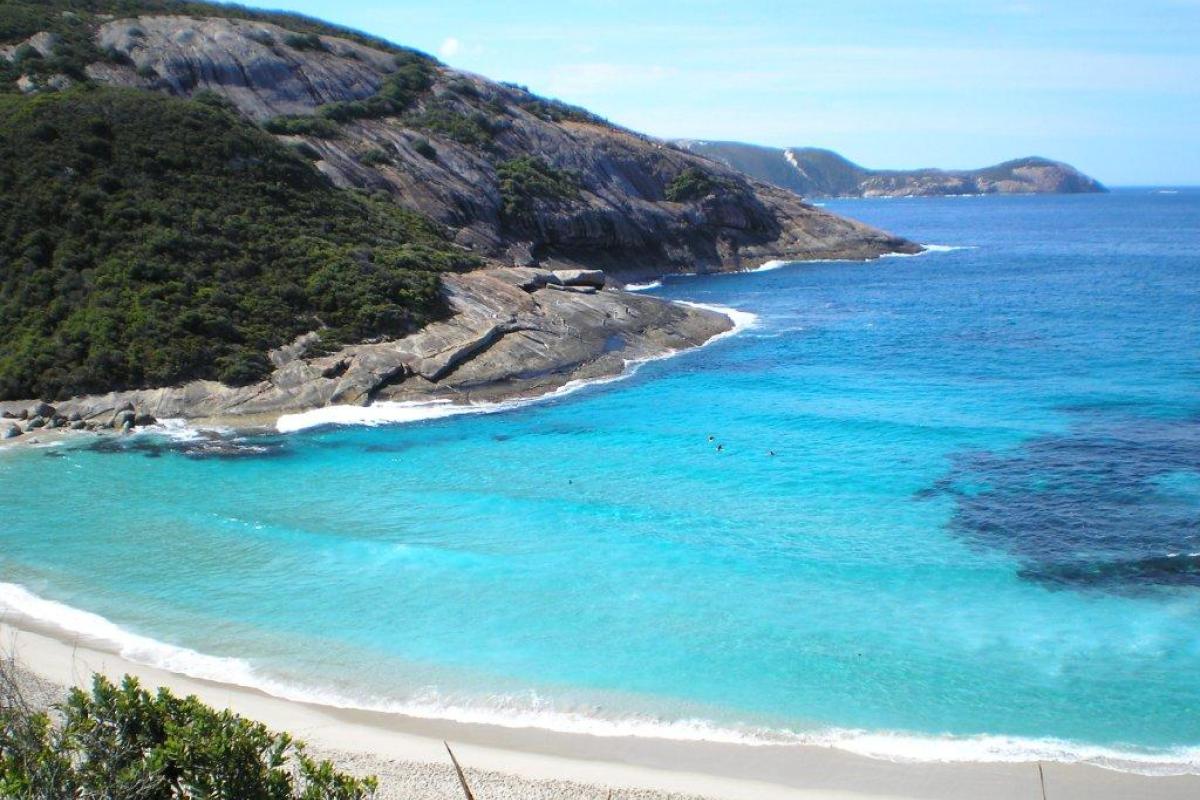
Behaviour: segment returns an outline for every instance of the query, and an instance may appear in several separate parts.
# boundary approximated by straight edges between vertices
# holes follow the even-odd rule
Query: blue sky
[[[297,11],[355,27],[434,54],[452,66],[527,85],[535,91],[584,106],[626,126],[659,136],[736,140],[780,146],[827,146],[872,167],[972,167],[1033,153],[1067,161],[1110,184],[1200,183],[1200,0],[1049,1],[849,0],[804,3],[755,0],[632,2],[617,0],[383,2],[379,0],[259,0],[260,5]]]

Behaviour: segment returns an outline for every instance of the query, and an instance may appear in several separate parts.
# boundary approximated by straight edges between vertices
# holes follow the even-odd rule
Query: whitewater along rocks
[[[288,354],[272,353],[278,365],[268,379],[250,386],[230,387],[211,381],[197,381],[176,387],[117,392],[62,401],[58,407],[90,421],[102,420],[118,430],[145,414],[160,418],[252,418],[339,404],[365,405],[378,400],[451,400],[458,403],[536,396],[577,380],[619,375],[631,363],[699,345],[733,327],[727,315],[705,309],[671,303],[646,295],[587,287],[591,294],[555,290],[558,278],[509,267],[443,277],[443,291],[452,316],[396,341],[348,346],[333,354],[309,357],[290,347]],[[0,410],[18,408],[16,403],[0,403]]]

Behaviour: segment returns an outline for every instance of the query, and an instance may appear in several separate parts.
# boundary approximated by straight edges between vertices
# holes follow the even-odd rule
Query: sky
[[[1021,156],[1039,155],[1066,161],[1111,185],[1200,184],[1200,0],[1048,1],[1034,0],[818,0],[813,2],[564,0],[389,2],[370,0],[251,0],[252,4],[300,12],[359,29],[434,54],[450,66],[529,86],[533,91],[585,107],[617,123],[659,137],[743,141],[771,146],[826,146],[869,168],[978,167]]]

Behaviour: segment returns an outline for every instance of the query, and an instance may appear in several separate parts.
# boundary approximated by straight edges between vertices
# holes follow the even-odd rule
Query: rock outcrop
[[[751,183],[741,174],[658,141],[606,123],[579,110],[562,111],[522,89],[439,65],[433,71],[432,84],[406,114],[344,122],[337,137],[295,136],[319,155],[318,167],[338,185],[387,191],[399,203],[457,230],[457,242],[505,263],[605,269],[617,276],[683,271],[738,270],[779,258],[868,258],[892,251],[916,252],[913,243],[819,210],[774,187]],[[91,65],[89,75],[98,82],[189,95],[208,90],[229,99],[246,117],[262,122],[278,115],[311,115],[330,103],[364,101],[375,94],[395,68],[394,55],[337,37],[320,37],[321,47],[289,45],[289,32],[270,23],[174,16],[144,16],[107,22],[98,30],[99,45],[127,63],[104,62]],[[572,176],[580,189],[574,198],[533,199],[530,217],[507,218],[497,166],[531,154],[553,169]],[[667,185],[689,167],[712,173],[719,190],[686,204],[666,201]],[[455,132],[454,125],[468,125],[470,136]]]
[[[919,245],[809,205],[791,192],[753,180],[722,164],[606,122],[584,111],[409,54],[339,36],[294,33],[271,22],[234,18],[226,8],[212,18],[160,15],[117,18],[93,14],[96,51],[105,56],[85,66],[88,81],[180,96],[218,95],[247,118],[283,132],[280,137],[310,158],[335,186],[375,191],[446,228],[456,243],[482,256],[488,269],[442,278],[450,316],[400,340],[351,345],[334,354],[311,355],[315,332],[271,353],[272,376],[252,386],[230,387],[210,380],[57,402],[57,425],[127,429],[158,418],[266,415],[339,403],[445,398],[468,401],[537,394],[578,379],[618,374],[628,363],[703,343],[732,326],[726,315],[616,290],[621,283],[670,273],[743,270],[773,259],[873,258],[891,252],[918,253]],[[380,112],[377,103],[405,68],[415,65],[422,76],[398,104]],[[54,54],[55,38],[38,34],[28,46]],[[21,74],[30,91],[44,91],[47,78]],[[1,411],[28,413],[27,403],[0,403]],[[676,188],[684,178],[703,188],[683,195]],[[16,42],[2,55],[16,65]],[[342,115],[328,112],[359,104]]]
[[[1067,164],[1037,157],[1023,158],[976,170],[875,170],[862,167],[831,151],[815,148],[772,148],[733,142],[711,142],[680,139],[679,146],[741,171],[754,178],[792,191],[806,197],[875,197],[1004,194],[1052,194],[1105,192],[1103,185]]]
[[[377,400],[408,401],[447,399],[462,403],[538,395],[579,379],[592,379],[620,374],[629,362],[652,358],[701,344],[733,327],[727,315],[706,309],[665,302],[649,296],[614,290],[597,291],[594,286],[567,287],[551,271],[500,267],[447,277],[443,282],[453,316],[397,341],[355,345],[329,355],[305,356],[303,340],[273,353],[277,368],[267,381],[237,389],[213,381],[197,381],[178,387],[119,392],[58,402],[54,414],[74,416],[93,427],[120,430],[165,418],[275,417],[283,412],[335,404],[365,405]],[[26,403],[0,402],[0,412],[14,417],[30,413]]]

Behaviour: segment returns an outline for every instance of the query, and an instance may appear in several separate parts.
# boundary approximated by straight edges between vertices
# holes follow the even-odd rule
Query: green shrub
[[[388,152],[381,148],[374,148],[365,152],[359,157],[359,161],[363,164],[369,166],[377,166],[392,163],[392,159]]]
[[[503,162],[496,168],[502,202],[501,214],[505,221],[514,225],[529,225],[532,221],[535,201],[556,201],[573,199],[579,195],[578,177],[571,172],[555,169],[540,159],[526,155]]]
[[[302,743],[228,711],[217,711],[192,696],[181,698],[162,688],[153,696],[128,675],[119,686],[96,674],[90,693],[73,688],[54,716],[28,708],[9,686],[0,698],[0,796],[22,800],[46,798],[118,798],[122,800],[171,800],[188,797],[216,800],[362,800],[375,794],[375,778],[358,779],[336,771],[329,762],[318,762],[307,756]]]
[[[38,50],[29,44],[22,44],[17,48],[13,54],[13,61],[18,64],[36,60],[42,60],[42,55]]]
[[[423,112],[406,117],[405,121],[410,127],[440,135],[471,147],[482,148],[490,146],[497,132],[494,122],[481,112],[470,112],[464,113],[448,105],[435,104],[426,108]]]
[[[266,120],[263,124],[263,128],[270,133],[278,135],[300,135],[326,139],[336,138],[341,134],[337,125],[330,121],[321,117],[296,115],[283,115]]]
[[[324,43],[318,35],[314,33],[292,33],[284,36],[284,43],[288,46],[294,49],[304,51],[325,51],[328,49]]]
[[[695,167],[687,167],[667,185],[665,192],[666,199],[673,202],[689,202],[701,199],[716,190],[721,185],[707,173]]]
[[[386,201],[361,192],[338,190],[297,153],[209,98],[186,100],[129,89],[75,89],[51,95],[0,95],[0,353],[0,399],[53,398],[119,389],[170,385],[197,378],[250,381],[267,373],[266,351],[323,326],[346,342],[401,335],[446,313],[438,291],[438,272],[471,268],[479,260],[449,243],[433,224]]]
[[[414,150],[423,157],[431,161],[436,161],[438,157],[437,151],[426,139],[418,138],[412,144]]]
[[[387,76],[375,94],[362,100],[331,103],[320,107],[317,112],[323,118],[339,122],[346,122],[358,119],[378,118],[400,114],[414,104],[418,98],[432,87],[434,78],[433,66],[428,58],[414,51],[395,55],[396,71]]]

